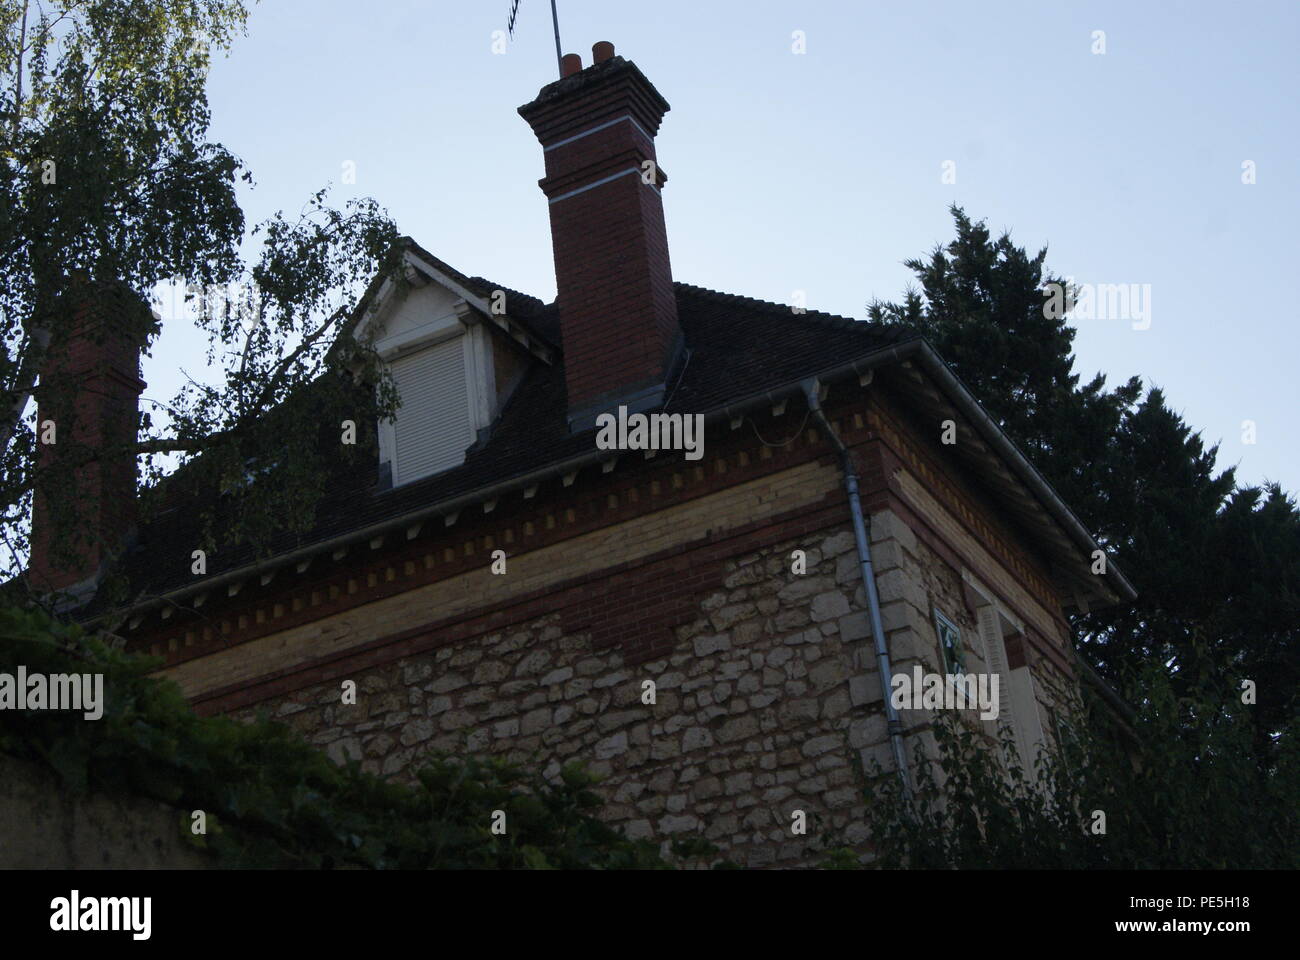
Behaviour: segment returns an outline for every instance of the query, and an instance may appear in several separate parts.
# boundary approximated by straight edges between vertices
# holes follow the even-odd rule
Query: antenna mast
[[[551,0],[551,5],[557,61],[557,73],[563,77],[562,54],[556,0]],[[513,0],[508,21],[508,31],[512,38],[517,18],[518,10],[521,0]]]
[[[560,77],[563,77],[562,56],[559,27],[558,22],[558,15],[556,7],[556,0],[551,0],[551,6],[553,22],[557,61],[557,72]]]

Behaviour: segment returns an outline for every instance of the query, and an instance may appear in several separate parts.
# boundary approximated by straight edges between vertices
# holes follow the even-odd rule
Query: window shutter
[[[394,483],[403,483],[459,465],[473,439],[469,413],[464,354],[464,340],[462,336],[392,361],[390,368],[401,402],[394,424]]]
[[[1032,675],[1027,665],[1011,671],[1011,690],[1017,722],[1017,736],[1023,764],[1027,775],[1032,780],[1035,773],[1035,764],[1042,746],[1045,742]]]
[[[1010,725],[1018,746],[1021,740],[1013,712],[1011,682],[1006,651],[996,606],[986,603],[978,609],[979,632],[985,648],[988,669],[999,677],[998,686],[999,716],[993,725],[997,732],[997,738],[1001,743],[1001,729],[1004,724]]]

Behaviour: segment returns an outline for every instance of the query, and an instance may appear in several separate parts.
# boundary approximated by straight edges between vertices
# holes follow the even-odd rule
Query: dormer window
[[[463,297],[439,284],[427,282],[386,303],[368,331],[374,338],[374,347],[388,367],[401,403],[393,419],[379,423],[380,470],[395,487],[460,466],[481,429],[488,427],[497,410],[493,347],[486,329]]]
[[[462,465],[468,449],[495,414],[495,389],[491,347],[482,324],[464,322],[465,306],[439,294],[446,292],[430,287],[412,292],[374,345],[387,365],[401,403],[393,420],[379,423],[380,460],[395,487]]]
[[[387,280],[352,333],[370,343],[387,366],[401,403],[393,419],[378,423],[381,485],[398,487],[463,465],[469,448],[479,440],[526,371],[529,355],[547,364],[552,362],[550,347],[534,340],[530,334],[494,307],[483,291],[467,287],[467,280],[412,245],[406,256],[407,283],[400,289]]]

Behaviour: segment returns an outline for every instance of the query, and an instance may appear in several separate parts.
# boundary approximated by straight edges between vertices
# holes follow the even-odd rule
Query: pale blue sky
[[[1113,384],[1135,373],[1165,388],[1172,403],[1250,483],[1269,478],[1300,491],[1300,429],[1296,417],[1296,226],[1300,221],[1300,2],[920,2],[745,0],[629,2],[558,0],[564,48],[589,62],[592,42],[607,39],[642,69],[672,105],[658,140],[674,276],[681,281],[783,303],[805,290],[809,307],[862,319],[870,298],[898,299],[911,277],[900,262],[953,237],[947,206],[954,201],[1032,251],[1049,244],[1048,265],[1078,282],[1151,284],[1151,328],[1136,331],[1128,320],[1078,321],[1077,369],[1086,376],[1101,369]],[[523,0],[515,38],[505,55],[492,54],[493,31],[504,29],[509,0],[318,0],[280,3],[264,0],[229,58],[216,61],[211,78],[212,136],[248,162],[258,184],[244,195],[251,222],[282,208],[297,211],[313,190],[333,181],[335,201],[374,196],[408,234],[453,266],[550,300],[554,281],[540,147],[516,110],[556,75],[548,0]],[[174,322],[145,365],[150,397],[172,396],[179,366],[201,367],[202,341]],[[1257,422],[1257,444],[1242,444],[1242,420]],[[339,185],[346,161],[356,163],[356,185]],[[1256,184],[1242,184],[1242,162],[1256,164]],[[791,53],[795,30],[806,34],[806,54]],[[947,160],[955,161],[956,184],[940,182]],[[1096,30],[1105,31],[1105,54],[1092,53]]]

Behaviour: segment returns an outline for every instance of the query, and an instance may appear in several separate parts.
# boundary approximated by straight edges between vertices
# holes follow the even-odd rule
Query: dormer
[[[505,290],[487,290],[482,283],[469,280],[409,242],[404,265],[406,284],[385,283],[370,303],[353,335],[370,343],[388,369],[401,402],[395,418],[378,423],[381,485],[401,486],[463,465],[470,447],[485,439],[498,414],[532,362],[552,363],[552,351],[509,316],[510,296]]]

